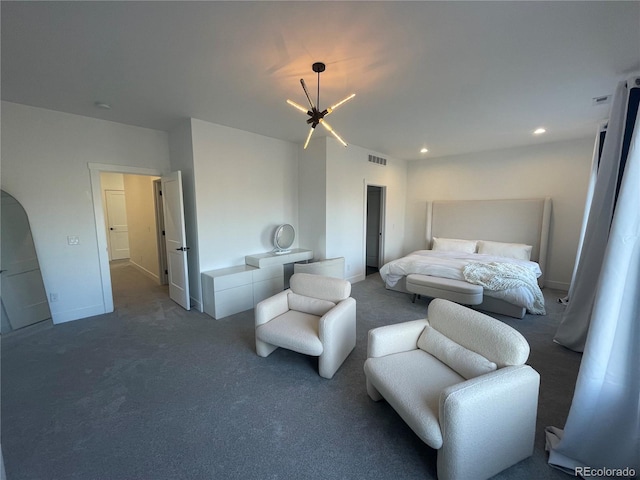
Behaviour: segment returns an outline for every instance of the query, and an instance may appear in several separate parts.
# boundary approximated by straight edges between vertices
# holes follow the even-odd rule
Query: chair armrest
[[[376,357],[380,357],[401,352],[415,350],[417,347],[417,341],[428,322],[425,318],[418,320],[383,326],[370,330],[368,334],[367,358]]]
[[[535,434],[540,376],[534,369],[527,365],[505,367],[444,389],[440,395],[439,404],[439,418],[443,441],[443,446],[438,455],[438,475],[444,478],[488,478],[532,454]]]
[[[255,308],[255,325],[256,327],[265,323],[289,310],[288,301],[288,295],[291,291],[290,288],[264,300],[258,303]]]
[[[527,365],[505,367],[451,386],[443,390],[440,396],[440,410],[441,418],[451,413],[459,414],[458,410],[468,411],[467,409],[491,407],[490,403],[498,402],[507,405],[517,402],[518,392],[513,389],[522,390],[524,386],[535,387],[535,389],[526,392],[526,394],[535,393],[537,397],[540,376],[533,368]]]
[[[340,329],[340,323],[351,320],[355,326],[356,308],[356,302],[354,298],[349,297],[341,301],[324,315],[320,318],[318,327],[320,340],[324,345],[326,339],[331,337],[334,331]]]

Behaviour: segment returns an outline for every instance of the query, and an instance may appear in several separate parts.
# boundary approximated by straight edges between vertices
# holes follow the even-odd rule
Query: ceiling
[[[640,2],[239,2],[73,2],[1,2],[2,100],[167,131],[187,116],[293,142],[304,143],[308,129],[305,115],[285,103],[286,98],[307,105],[298,79],[304,78],[315,97],[316,75],[311,69],[312,62],[323,61],[328,68],[321,76],[320,107],[325,108],[355,91],[356,97],[329,116],[332,125],[346,141],[392,157],[410,160],[593,136],[598,123],[607,117],[610,105],[593,105],[592,98],[612,93],[617,82],[640,70]],[[543,126],[547,134],[533,137],[532,130]],[[111,110],[96,108],[95,102],[109,103]],[[426,155],[418,152],[423,146],[430,150]]]

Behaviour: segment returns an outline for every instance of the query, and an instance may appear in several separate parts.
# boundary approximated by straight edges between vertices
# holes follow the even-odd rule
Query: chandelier
[[[308,135],[304,144],[304,149],[306,149],[316,127],[320,124],[338,140],[345,148],[347,144],[325,119],[325,117],[333,112],[337,108],[355,96],[355,92],[339,102],[321,111],[319,105],[320,81],[320,73],[324,72],[326,68],[325,64],[321,62],[317,62],[312,65],[312,69],[317,75],[317,95],[315,105],[311,97],[305,83],[304,79],[299,79],[310,106],[310,110],[291,100],[287,100],[288,104],[305,113],[310,117],[305,122],[311,126]]]

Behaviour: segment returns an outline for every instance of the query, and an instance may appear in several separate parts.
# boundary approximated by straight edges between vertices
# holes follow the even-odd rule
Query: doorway
[[[153,283],[161,285],[166,284],[166,249],[161,249],[159,240],[164,230],[163,224],[157,221],[162,216],[162,199],[156,183],[161,181],[157,176],[112,172],[102,172],[100,176],[107,240],[109,247],[109,265],[112,284],[123,278],[122,269],[131,270],[131,275],[136,276],[143,275],[149,278]],[[112,285],[113,292],[118,290],[119,285]],[[118,269],[118,275],[114,275],[114,270]]]
[[[366,275],[377,273],[384,259],[384,238],[383,234],[384,226],[384,211],[385,187],[372,185],[367,185],[366,198],[366,239],[365,243],[366,247],[365,259]]]
[[[161,171],[154,169],[95,163],[89,163],[94,212],[96,223],[96,236],[98,244],[98,251],[102,289],[102,297],[105,314],[114,311],[114,305],[112,279],[109,254],[107,217],[105,211],[105,197],[102,179],[102,174],[110,174],[129,175],[147,180],[149,184],[148,191],[148,198],[153,204],[154,200],[152,181],[162,175]],[[136,215],[132,218],[128,215],[127,222],[129,230],[137,228],[150,229],[148,220],[139,223]],[[125,190],[123,180],[120,187],[110,187],[116,190]],[[154,240],[154,251],[156,239],[155,226],[152,232]],[[137,243],[133,248],[135,257],[138,248]],[[129,260],[120,260],[119,262],[128,264]],[[155,218],[155,210],[150,215]],[[155,272],[157,278],[158,272]]]

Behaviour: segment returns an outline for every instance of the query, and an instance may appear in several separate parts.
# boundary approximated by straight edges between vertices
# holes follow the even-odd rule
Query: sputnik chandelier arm
[[[304,79],[300,79],[300,82],[311,107],[312,110],[316,109],[316,108],[309,94],[305,84]],[[319,90],[318,93],[318,99],[317,99],[319,102]],[[319,72],[318,74],[318,81],[319,79]]]
[[[321,124],[344,146],[346,147],[347,143],[338,135],[328,123],[325,119],[320,119],[320,124]]]
[[[347,97],[336,104],[328,108],[328,113],[330,113],[340,106],[345,103],[349,100],[356,96],[355,92]]]
[[[315,105],[312,99],[305,84],[304,79],[299,79],[302,87],[311,108],[310,110],[291,100],[287,99],[287,103],[295,108],[308,115],[310,117],[305,121],[311,126],[303,148],[306,149],[312,136],[314,131],[318,124],[322,124],[324,128],[334,136],[345,148],[347,144],[339,135],[323,118],[331,113],[337,108],[345,103],[355,97],[355,92],[339,102],[326,109],[321,111],[319,107],[320,81],[320,75],[326,68],[325,63],[317,62],[312,65],[313,71],[317,73],[317,95]]]

